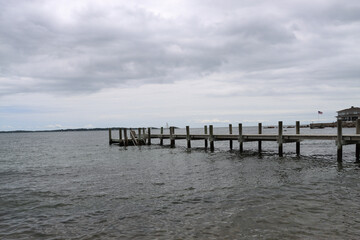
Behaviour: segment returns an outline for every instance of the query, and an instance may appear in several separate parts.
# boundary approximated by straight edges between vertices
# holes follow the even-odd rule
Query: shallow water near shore
[[[257,143],[244,143],[244,154],[238,153],[238,143],[234,141],[234,150],[230,151],[228,141],[214,143],[216,150],[212,153],[203,149],[203,141],[193,141],[191,151],[185,148],[186,141],[176,141],[176,148],[160,147],[154,138],[152,146],[130,147],[109,146],[107,131],[94,132],[6,133],[0,134],[0,239],[358,239],[360,235],[358,226],[360,217],[359,165],[353,163],[355,159],[354,145],[344,147],[344,163],[338,164],[336,160],[336,147],[334,141],[305,141],[301,143],[301,157],[295,157],[295,143],[284,145],[284,158],[277,157],[277,145],[273,142],[263,142],[263,154],[257,155]],[[300,129],[305,133],[335,133],[337,129]],[[245,128],[244,133],[255,133],[258,128]],[[217,128],[214,133],[226,133],[227,129]],[[354,133],[355,129],[344,129],[344,133]],[[277,130],[263,129],[265,133]],[[191,131],[201,132],[202,128]],[[170,143],[165,139],[165,146]]]

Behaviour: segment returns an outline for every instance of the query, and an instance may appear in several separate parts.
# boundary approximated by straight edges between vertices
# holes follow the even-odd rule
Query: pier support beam
[[[125,147],[128,146],[128,141],[127,132],[127,128],[125,128],[123,129],[124,133],[124,145]]]
[[[205,143],[205,149],[209,148],[208,147],[208,140],[205,136],[204,145]],[[204,128],[204,134],[207,135],[208,134],[207,125],[205,125]]]
[[[143,143],[141,135],[141,128],[138,128],[138,141],[139,145],[142,145]]]
[[[229,145],[231,151],[233,148],[233,140],[229,140]],[[232,134],[232,124],[229,124],[229,134]]]
[[[143,129],[143,134],[144,144],[146,144],[146,132],[144,127]]]
[[[239,152],[242,153],[243,153],[243,138],[242,134],[243,136],[242,125],[240,122],[238,125],[238,130],[239,136],[238,140],[239,144]]]
[[[163,145],[163,135],[162,137],[163,133],[163,127],[161,127],[160,132],[161,135],[160,140],[160,145]]]
[[[210,150],[213,151],[214,151],[214,144],[213,129],[213,125],[209,125],[209,133],[210,137],[209,135],[210,146]]]
[[[191,147],[190,133],[190,129],[189,126],[186,126],[186,134],[187,144],[187,148],[190,149]]]
[[[151,129],[149,126],[148,131],[148,141],[147,145],[151,145]]]
[[[175,140],[174,136],[173,136],[175,132],[174,127],[170,127],[170,144],[171,148],[174,148],[175,146]]]
[[[343,149],[342,144],[342,122],[343,121],[339,120],[337,122],[337,160],[338,162],[342,162],[342,147]]]
[[[283,123],[284,122],[280,121],[278,123],[278,151],[279,157],[283,157]]]
[[[110,127],[108,133],[109,131],[109,145],[113,144],[112,143],[111,129]]]
[[[122,138],[122,128],[119,128],[119,146],[121,146],[121,142],[123,141]]]
[[[359,163],[360,161],[360,144],[358,144],[360,143],[356,144],[356,163]],[[356,134],[360,134],[360,119],[357,119],[356,124]]]
[[[262,141],[258,141],[258,153],[261,154],[262,150]],[[262,134],[262,123],[258,123],[258,134]]]
[[[300,141],[296,142],[296,155],[299,156],[300,156],[300,142],[298,142]],[[300,134],[300,121],[296,121],[296,134]]]

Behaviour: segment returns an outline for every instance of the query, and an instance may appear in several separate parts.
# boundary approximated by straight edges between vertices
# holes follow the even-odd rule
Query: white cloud
[[[230,123],[230,121],[228,120],[222,120],[215,118],[213,119],[200,120],[199,123],[205,124],[212,123]]]
[[[50,129],[58,129],[65,128],[60,124],[51,124],[46,126],[45,127],[45,128]]]

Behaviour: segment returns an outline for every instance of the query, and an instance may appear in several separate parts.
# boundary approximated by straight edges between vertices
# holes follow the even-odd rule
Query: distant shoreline
[[[93,128],[89,129],[85,128],[80,128],[78,129],[65,129],[47,130],[18,130],[4,131],[0,131],[0,133],[26,133],[43,132],[68,132],[85,131],[105,131],[109,129],[110,128]],[[117,128],[111,128],[114,129],[119,129]]]
[[[113,127],[109,128],[85,128],[67,129],[63,129],[45,130],[16,130],[4,131],[0,131],[0,133],[26,133],[43,132],[68,132],[93,131],[108,131],[109,129],[113,130],[117,130],[120,128],[125,128],[123,127]],[[151,129],[160,129],[156,127],[155,127],[151,127]],[[129,129],[138,129],[136,128],[126,128]]]

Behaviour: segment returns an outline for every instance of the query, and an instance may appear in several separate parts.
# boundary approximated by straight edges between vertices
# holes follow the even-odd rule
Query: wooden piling
[[[208,147],[208,140],[209,139],[205,138],[204,143],[205,145],[205,149],[209,148]],[[204,128],[204,134],[207,135],[208,133],[207,129],[207,125],[205,125]]]
[[[229,145],[231,151],[233,148],[233,140],[229,140]],[[232,124],[229,124],[229,134],[232,134]]]
[[[163,135],[162,137],[163,133],[163,129],[165,128],[161,127],[160,132],[161,135],[160,140],[160,145],[163,145]]]
[[[139,145],[142,145],[142,141],[141,132],[141,128],[138,128],[138,139]]]
[[[111,129],[110,127],[109,129],[109,145],[113,144],[112,143]]]
[[[283,123],[284,122],[280,121],[278,123],[278,149],[279,157],[283,157]]]
[[[173,136],[175,132],[174,127],[170,127],[170,147],[173,148],[175,147],[175,140],[174,136]]]
[[[190,129],[189,126],[186,126],[186,134],[187,144],[187,148],[190,149],[191,147],[190,133]]]
[[[343,121],[339,120],[337,122],[337,160],[338,162],[342,162],[342,122]]]
[[[358,142],[356,145],[356,162],[359,163],[360,161],[360,145]],[[357,119],[356,124],[356,134],[360,134],[360,119]]]
[[[151,129],[149,126],[148,131],[148,141],[147,145],[151,145]]]
[[[143,134],[144,144],[146,144],[146,138],[147,140],[146,136],[146,132],[145,128],[141,128],[143,129]]]
[[[121,145],[122,139],[122,128],[119,128],[119,147]]]
[[[214,151],[214,144],[213,129],[213,125],[209,125],[209,133],[210,149],[212,151]]]
[[[127,132],[127,128],[125,128],[123,129],[124,133],[124,145],[125,147],[128,146],[128,141]]]
[[[262,148],[262,141],[258,141],[258,153],[261,154]],[[262,123],[258,123],[258,134],[262,134]]]
[[[241,154],[243,151],[243,138],[242,134],[243,136],[242,125],[240,122],[238,125],[239,139],[238,138],[239,146],[239,150]]]
[[[297,141],[296,144],[296,155],[299,156],[300,156],[300,141]],[[300,121],[296,121],[296,134],[300,134]]]

